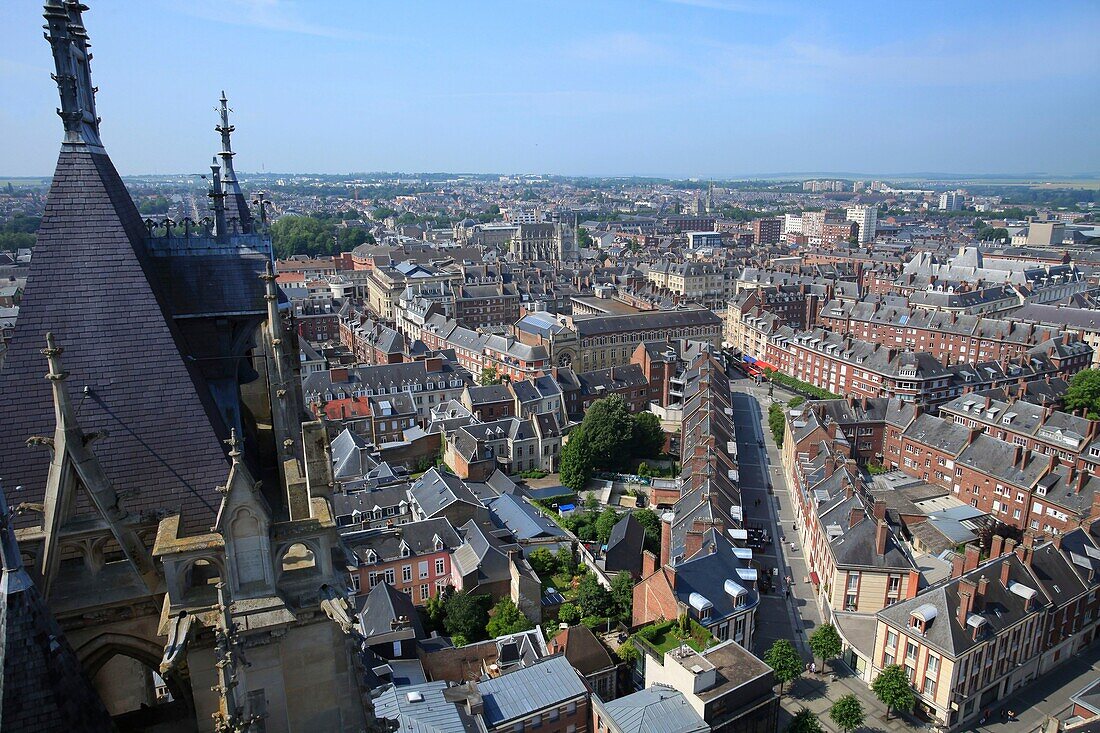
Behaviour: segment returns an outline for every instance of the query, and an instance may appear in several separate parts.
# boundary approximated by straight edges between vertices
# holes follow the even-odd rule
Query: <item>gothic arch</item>
[[[94,679],[102,668],[111,658],[120,655],[134,659],[153,671],[158,671],[163,654],[163,647],[156,642],[132,635],[107,632],[95,637],[81,645],[76,651],[77,656],[89,679]],[[163,678],[174,699],[184,701],[189,711],[194,712],[194,703],[189,681],[177,670]]]

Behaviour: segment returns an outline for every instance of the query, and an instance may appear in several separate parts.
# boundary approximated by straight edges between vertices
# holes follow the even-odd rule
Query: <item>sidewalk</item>
[[[1012,701],[1000,701],[1016,713],[1017,721],[1000,722],[1000,707],[993,707],[994,719],[971,729],[980,733],[1037,733],[1052,719],[1065,720],[1071,709],[1069,697],[1082,689],[1089,682],[1100,677],[1100,644],[1094,644],[1091,648],[1013,695]],[[836,673],[836,679],[830,674],[806,675],[796,680],[782,699],[778,729],[783,730],[793,714],[804,707],[815,713],[826,730],[837,731],[828,715],[829,708],[840,697],[853,693],[861,701],[867,716],[863,729],[888,733],[910,733],[934,728],[909,716],[892,713],[890,721],[885,719],[885,708],[867,685],[836,659],[831,664]],[[782,552],[790,575],[794,580],[790,605],[798,628],[805,629],[794,641],[809,661],[806,638],[822,620],[811,585],[802,581],[808,574],[797,532],[792,531],[794,521],[793,500],[782,468],[781,455],[766,424],[767,397],[754,389],[747,389],[759,403],[761,426],[767,448],[768,469],[775,493],[773,504],[780,523],[779,535],[787,536]],[[775,401],[786,401],[789,397],[776,388]],[[798,548],[795,552],[790,549],[792,538]]]

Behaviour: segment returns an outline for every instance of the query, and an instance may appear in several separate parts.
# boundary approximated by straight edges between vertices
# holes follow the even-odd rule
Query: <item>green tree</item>
[[[519,609],[510,597],[503,597],[489,612],[490,617],[486,629],[490,638],[494,638],[527,630],[533,628],[533,624]]]
[[[619,516],[614,509],[608,507],[599,514],[596,520],[596,532],[597,540],[602,544],[606,544],[609,540],[613,527],[619,520]]]
[[[865,713],[856,695],[848,694],[838,698],[831,707],[829,713],[830,717],[839,728],[846,733],[850,733],[864,724],[865,718]]]
[[[586,413],[581,425],[582,435],[593,457],[598,457],[600,467],[619,468],[628,465],[628,459],[632,453],[634,432],[634,420],[624,399],[616,395],[594,401]]]
[[[610,592],[599,583],[594,574],[588,572],[581,580],[578,586],[577,600],[584,616],[606,617],[612,615],[613,605]]]
[[[583,425],[574,430],[560,454],[559,475],[562,484],[577,492],[581,491],[591,477],[593,470],[593,453],[586,439]]]
[[[621,571],[612,578],[610,592],[615,614],[621,620],[629,626],[632,618],[632,609],[634,581],[629,572]]]
[[[872,684],[872,690],[881,702],[886,705],[887,720],[890,718],[891,709],[901,710],[907,712],[912,710],[916,702],[916,698],[905,671],[900,665],[893,664],[884,668],[875,679]]]
[[[575,573],[577,565],[571,547],[562,546],[555,554],[556,565],[559,573],[572,577]]]
[[[824,733],[824,730],[820,723],[817,716],[811,711],[803,707],[793,716],[784,733]]]
[[[1069,411],[1075,411],[1082,408],[1086,409],[1089,419],[1100,419],[1100,370],[1094,369],[1088,369],[1077,373],[1071,380],[1063,400],[1065,409]]]
[[[634,416],[632,436],[632,450],[635,457],[647,458],[659,455],[664,449],[666,437],[659,418],[655,414],[648,412],[643,412]]]
[[[577,606],[569,602],[565,602],[558,608],[558,618],[559,622],[573,625],[581,618],[581,614]]]
[[[495,368],[496,367],[484,367],[481,372],[479,379],[479,385],[486,386],[500,383],[501,381],[499,374]]]
[[[769,406],[768,415],[768,422],[769,428],[778,447],[782,447],[785,431],[785,417],[783,405],[779,403],[774,403]]]
[[[629,664],[636,662],[640,655],[637,648],[630,640],[624,643],[616,650],[616,654],[620,660]]]
[[[553,554],[546,548],[537,548],[528,555],[528,561],[540,578],[547,579],[557,571],[557,563]]]
[[[577,242],[578,248],[584,249],[593,247],[593,241],[591,236],[585,227],[577,227]]]
[[[810,636],[808,640],[810,648],[813,654],[821,659],[823,668],[827,660],[840,656],[842,649],[842,641],[834,625],[828,623],[818,626]]]
[[[803,664],[794,645],[787,639],[777,639],[768,650],[763,660],[773,669],[775,678],[780,682],[780,698],[783,693],[785,684],[798,678],[803,673]]]
[[[433,596],[429,597],[423,608],[422,615],[424,619],[424,624],[427,631],[444,631],[445,605],[445,593],[441,592]]]
[[[645,530],[645,549],[659,555],[660,547],[661,528],[660,527],[661,521],[658,515],[650,509],[646,508],[634,510],[632,513],[634,517]]]
[[[446,599],[445,606],[444,628],[449,636],[461,635],[466,641],[477,641],[486,638],[486,628],[489,620],[488,613],[491,602],[491,597],[487,595],[474,595],[464,591],[452,594]]]

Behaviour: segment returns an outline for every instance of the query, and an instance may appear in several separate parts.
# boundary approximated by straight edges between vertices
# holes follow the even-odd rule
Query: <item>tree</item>
[[[1064,397],[1064,406],[1067,411],[1073,411],[1083,408],[1087,411],[1089,419],[1100,419],[1100,370],[1094,369],[1088,369],[1077,373],[1071,380]]]
[[[645,549],[659,555],[660,549],[661,526],[661,521],[658,515],[650,509],[635,509],[632,513],[634,517],[645,530]]]
[[[579,609],[572,603],[567,602],[560,605],[558,612],[558,621],[564,623],[572,625],[576,623],[581,617]]]
[[[823,668],[827,660],[840,656],[842,649],[842,641],[834,625],[826,623],[816,628],[807,641],[813,654],[821,659]]]
[[[578,227],[577,232],[577,244],[579,249],[586,249],[592,247],[592,238],[585,227]]]
[[[585,438],[583,425],[576,428],[560,453],[559,476],[562,484],[577,492],[581,491],[591,477],[593,469],[593,454]]]
[[[785,639],[777,639],[767,651],[764,660],[773,670],[775,678],[780,682],[780,698],[783,693],[785,684],[798,678],[803,673],[803,664],[793,644]]]
[[[503,597],[490,611],[490,617],[486,629],[490,638],[516,633],[533,628],[533,624],[518,608],[510,597]]]
[[[440,592],[433,596],[430,596],[423,608],[424,625],[429,632],[434,631],[444,631],[445,605],[445,593]]]
[[[570,547],[563,546],[555,554],[555,559],[558,571],[571,577],[575,574],[576,568],[576,561]]]
[[[578,586],[577,600],[584,616],[605,617],[610,616],[613,609],[611,593],[599,583],[594,574],[588,573],[581,580]]]
[[[594,401],[586,413],[581,425],[582,437],[587,444],[591,456],[598,457],[599,465],[614,468],[626,466],[632,453],[634,433],[634,420],[624,399],[617,394]]]
[[[624,643],[615,651],[620,660],[629,664],[634,664],[640,655],[637,648],[630,640]]]
[[[801,708],[792,718],[784,733],[825,733],[817,716],[811,711],[805,708]]]
[[[865,713],[857,697],[853,694],[848,694],[841,697],[831,706],[829,714],[834,723],[846,733],[850,733],[863,725],[865,718]]]
[[[452,594],[445,602],[445,609],[444,628],[448,635],[452,636],[461,635],[466,641],[477,641],[486,638],[486,628],[489,620],[488,612],[491,601],[491,597],[487,595],[474,595],[463,591]]]
[[[616,617],[630,625],[632,610],[634,582],[629,572],[623,571],[612,577],[610,593]]]
[[[901,710],[907,712],[912,710],[916,702],[916,698],[905,671],[901,666],[894,664],[884,668],[875,679],[872,684],[872,689],[878,698],[887,707],[887,718],[889,720],[891,709]]]
[[[785,431],[785,416],[783,406],[779,403],[773,403],[769,406],[768,415],[768,424],[777,446],[782,447]]]
[[[606,544],[609,540],[613,528],[619,520],[619,516],[614,509],[608,507],[601,512],[596,520],[596,528],[597,540],[602,544]]]
[[[537,574],[542,578],[545,579],[554,574],[557,568],[557,563],[553,554],[546,548],[537,548],[530,553],[528,557],[528,561]]]
[[[500,377],[495,367],[487,366],[482,369],[479,380],[479,385],[486,386],[500,383]]]
[[[666,439],[660,420],[655,414],[648,412],[643,412],[634,416],[632,447],[634,456],[643,458],[657,456],[663,451]]]

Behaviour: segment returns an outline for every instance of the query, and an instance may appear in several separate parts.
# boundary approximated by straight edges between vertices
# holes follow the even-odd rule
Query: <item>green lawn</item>
[[[665,653],[686,643],[697,651],[703,651],[716,642],[710,632],[696,622],[691,621],[691,636],[684,637],[673,622],[665,622],[650,627],[646,627],[635,634],[636,638],[657,652],[659,656],[663,657]]]

